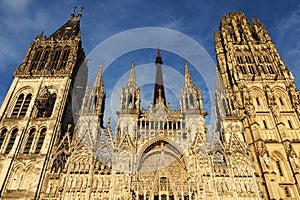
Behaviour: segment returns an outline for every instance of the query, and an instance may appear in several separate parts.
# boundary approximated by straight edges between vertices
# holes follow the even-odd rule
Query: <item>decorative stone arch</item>
[[[280,109],[281,110],[285,110],[283,111],[290,110],[291,110],[292,106],[290,103],[290,99],[288,93],[287,95],[287,91],[283,88],[279,86],[275,86],[272,90],[274,95],[276,99],[276,102]]]
[[[4,153],[7,154],[8,154],[13,147],[13,146],[15,142],[15,140],[18,134],[19,130],[17,126],[13,126],[8,133],[5,140],[6,140],[5,143],[6,144],[2,147],[4,148],[5,146],[5,149]]]
[[[46,125],[42,125],[42,127],[41,125],[36,135],[36,137],[34,147],[35,153],[39,153],[41,150],[43,146],[44,142],[45,139],[47,135],[48,127]]]
[[[8,184],[8,188],[12,190],[15,190],[19,188],[21,183],[21,179],[24,171],[24,164],[20,163],[19,163],[15,166],[14,166],[13,170],[12,170]]]
[[[149,141],[145,144],[144,144],[142,148],[140,148],[138,152],[140,155],[139,164],[138,169],[140,170],[141,169],[143,165],[145,160],[155,153],[155,151],[153,152],[150,151],[154,149],[154,147],[153,145],[157,144],[160,142],[164,143],[168,145],[168,149],[172,150],[164,153],[174,158],[179,163],[182,168],[186,170],[187,166],[187,162],[184,156],[184,151],[176,144],[171,140],[167,138],[159,136]]]
[[[22,147],[23,153],[29,153],[31,148],[32,148],[32,145],[34,145],[34,141],[36,137],[37,133],[38,127],[34,125],[30,126],[27,130],[25,134],[25,138],[24,136]]]
[[[8,137],[6,137],[9,133],[8,128],[5,126],[4,126],[0,128],[0,151],[3,145],[4,147],[6,140],[4,140]],[[1,150],[0,152],[1,154]]]
[[[65,165],[67,162],[67,155],[69,154],[67,150],[63,148],[61,149],[55,153],[51,161],[51,165],[49,165],[50,167],[50,173],[58,173],[56,172],[60,173],[63,170]],[[60,165],[63,164],[63,166]],[[64,161],[64,165],[63,163]]]
[[[257,110],[261,110],[269,108],[268,107],[268,106],[264,91],[260,88],[256,86],[252,86],[254,87],[249,88],[249,92],[250,98],[252,98],[253,103],[255,106]]]
[[[22,104],[20,105],[20,110],[22,109],[22,105],[23,105],[25,100],[29,97],[30,98],[27,106],[29,106],[29,102],[30,103],[33,96],[34,89],[30,86],[24,86],[26,87],[19,88],[13,95],[13,97],[9,104],[7,108],[7,112],[9,116],[12,116],[14,111],[17,104],[18,103]],[[22,99],[21,96],[21,95],[23,95]]]
[[[35,168],[34,164],[30,163],[32,164],[27,165],[27,166],[23,173],[21,182],[20,187],[21,188],[27,190],[31,188],[31,186],[35,170]]]
[[[239,150],[237,150],[233,152],[232,153],[230,156],[230,160],[232,167],[232,168],[236,168],[241,175],[243,175],[252,176],[253,174],[254,169],[250,160],[249,160],[247,155],[243,152]]]
[[[286,180],[291,181],[292,181],[292,178],[288,172],[289,167],[287,161],[287,159],[279,152],[275,150],[275,151],[272,152],[270,157],[271,159],[273,170],[280,176],[282,176],[286,178]]]

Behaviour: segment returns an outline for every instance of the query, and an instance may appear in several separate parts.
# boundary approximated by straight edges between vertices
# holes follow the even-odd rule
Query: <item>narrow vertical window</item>
[[[42,48],[40,46],[35,52],[35,53],[32,60],[29,70],[30,71],[36,68],[41,57],[42,52]]]
[[[282,98],[280,96],[279,98],[280,104],[283,105],[284,105],[284,102]]]
[[[260,57],[261,56],[256,57],[258,58],[259,63],[263,62],[262,61]]]
[[[264,55],[264,58],[265,62],[270,63],[269,60],[268,56]]]
[[[280,176],[284,176],[283,175],[281,167],[279,159],[278,161],[277,159],[276,163],[278,171]]]
[[[5,152],[5,154],[8,154],[11,150],[14,144],[18,131],[17,127],[16,129],[15,129],[11,132],[11,136],[7,145]]]
[[[293,129],[293,126],[290,120],[288,120],[288,122],[290,129]]]
[[[45,128],[43,128],[40,133],[39,136],[39,137],[35,151],[35,153],[39,153],[41,151],[43,144],[46,134],[47,129]]]
[[[19,113],[20,110],[24,100],[24,94],[20,94],[18,98],[12,113],[11,117],[18,117]]]
[[[151,123],[151,129],[154,129],[154,121],[149,122]]]
[[[257,105],[260,106],[260,103],[259,98],[256,98]]]
[[[24,102],[22,106],[21,113],[20,111],[19,117],[24,117],[25,116],[31,100],[32,95],[31,94],[27,94]]]
[[[4,142],[5,137],[7,133],[7,129],[5,128],[1,131],[0,138],[0,150]]]
[[[251,74],[255,74],[255,73],[254,69],[252,65],[249,65],[249,70]]]
[[[267,129],[268,129],[267,124],[265,120],[263,120],[264,128]]]
[[[289,189],[290,188],[286,187],[284,188],[286,197],[291,197],[289,190]]]
[[[189,96],[190,104],[190,108],[194,108],[194,97],[191,93]]]
[[[23,153],[26,154],[28,154],[30,151],[32,144],[35,134],[36,130],[35,128],[32,128],[29,133],[24,149]]]
[[[45,66],[48,60],[50,49],[50,47],[47,47],[43,52],[43,54],[41,58],[41,60],[38,67],[38,70],[43,70],[43,69]]]
[[[177,128],[180,129],[181,129],[181,124],[179,120],[177,123]]]
[[[59,70],[59,67],[57,66],[61,53],[61,49],[59,48],[57,49],[56,49],[53,55],[52,60],[52,69],[56,69]]]
[[[240,71],[241,69],[242,74],[246,74],[246,71],[245,66],[240,66]]]
[[[272,66],[271,65],[267,65],[268,69],[270,74],[274,74],[274,71]]]
[[[172,129],[172,122],[170,120],[169,123],[168,128],[171,129]]]

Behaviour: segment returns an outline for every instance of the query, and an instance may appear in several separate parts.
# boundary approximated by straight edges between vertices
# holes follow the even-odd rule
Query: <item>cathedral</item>
[[[100,65],[95,81],[92,85],[86,83],[87,74],[80,71],[88,68],[80,34],[80,25],[81,11],[77,15],[73,12],[68,21],[48,37],[39,34],[30,45],[23,61],[16,69],[13,80],[0,111],[0,199],[50,199],[149,200],[190,200],[211,199],[244,200],[269,199],[275,200],[292,199],[300,199],[300,94],[295,85],[292,73],[282,60],[264,25],[256,17],[250,22],[242,12],[230,13],[221,18],[219,30],[214,33],[217,65],[216,69],[215,116],[215,129],[209,133],[205,120],[207,113],[204,109],[200,89],[194,85],[187,62],[182,64],[184,80],[180,96],[180,108],[175,110],[167,103],[162,71],[163,67],[163,57],[159,48],[153,58],[156,68],[153,100],[147,109],[141,107],[141,92],[136,79],[134,62],[127,64],[130,71],[127,83],[121,89],[116,129],[111,127],[110,120],[104,121],[106,91],[102,75],[103,66]],[[80,107],[75,117],[71,106],[75,101]],[[83,77],[78,86],[75,79],[79,74]],[[75,100],[71,94],[75,89],[77,96]]]

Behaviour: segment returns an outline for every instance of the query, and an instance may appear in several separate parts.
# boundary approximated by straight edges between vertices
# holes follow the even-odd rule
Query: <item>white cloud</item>
[[[300,87],[300,76],[299,72],[300,60],[299,61],[300,53],[300,42],[299,38],[300,32],[300,4],[298,4],[298,6],[284,18],[279,22],[275,29],[276,31],[275,39],[278,41],[278,45],[279,52],[283,59],[283,60],[287,66],[289,66],[293,73],[297,86]]]
[[[3,1],[1,2],[1,6],[2,6],[6,9],[18,12],[22,11],[27,8],[28,4],[29,4],[29,0],[11,0],[7,1]]]

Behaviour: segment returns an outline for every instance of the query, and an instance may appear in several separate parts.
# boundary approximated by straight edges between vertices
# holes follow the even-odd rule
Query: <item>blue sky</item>
[[[90,1],[70,0],[66,1],[56,0],[49,1],[27,0],[0,0],[0,77],[0,104],[3,100],[11,83],[14,70],[21,63],[30,44],[36,36],[42,31],[48,36],[67,21],[74,6],[84,6],[83,16],[81,20],[81,34],[84,48],[87,55],[100,43],[110,37],[121,32],[131,29],[145,27],[161,27],[178,31],[190,37],[201,44],[215,63],[214,40],[213,30],[218,30],[221,17],[232,11],[243,11],[251,21],[252,16],[257,16],[266,27],[270,34],[285,64],[290,67],[296,80],[296,86],[300,87],[299,59],[300,55],[300,2],[296,0],[287,1],[283,0],[269,1],[224,1],[218,0],[196,1],[184,1],[132,0],[114,1],[110,0]],[[116,71],[120,71],[123,76],[130,68],[131,60],[135,60],[136,65],[154,62],[155,50],[145,49],[123,55],[114,62],[111,67],[112,73],[107,73],[105,83],[108,93],[113,91],[110,85],[115,84],[118,79],[112,79],[117,75]],[[179,56],[169,52],[162,51],[164,63],[168,66],[176,68],[183,73],[184,59]],[[201,80],[191,66],[192,78],[202,89]],[[152,99],[151,94],[143,93],[144,98]],[[152,86],[144,85],[145,91]],[[123,66],[122,70],[116,66]]]

